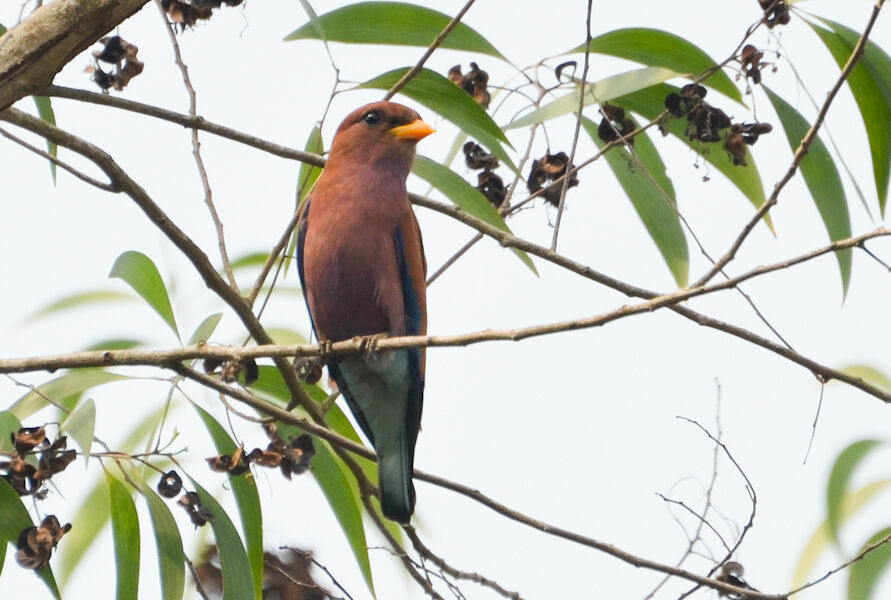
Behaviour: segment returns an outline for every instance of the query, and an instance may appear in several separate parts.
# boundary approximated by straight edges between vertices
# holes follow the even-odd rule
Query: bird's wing
[[[312,331],[318,337],[316,333],[311,311],[309,305],[308,294],[306,289],[304,273],[304,247],[308,226],[309,208],[312,199],[308,196],[301,209],[301,213],[298,219],[297,231],[296,258],[299,278],[304,299],[311,324]]]
[[[412,214],[407,224],[404,220],[402,226],[398,227],[394,235],[394,241],[405,308],[405,327],[407,335],[418,335],[426,333],[426,284],[425,279],[426,265],[424,259],[419,229]],[[424,379],[424,349],[415,347],[408,350],[410,383],[409,400],[406,413],[406,425],[411,437],[409,447],[413,450],[420,424],[423,405]],[[413,242],[409,247],[414,246],[412,254],[408,255],[406,246],[407,238]]]

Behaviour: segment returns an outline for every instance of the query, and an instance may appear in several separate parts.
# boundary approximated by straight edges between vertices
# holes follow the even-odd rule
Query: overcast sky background
[[[679,414],[714,429],[719,383],[721,422],[725,442],[759,494],[756,521],[738,555],[750,583],[766,592],[785,592],[807,537],[824,517],[824,489],[831,461],[845,445],[862,438],[888,439],[891,416],[882,402],[841,384],[828,384],[810,457],[802,465],[821,392],[810,372],[763,350],[663,310],[594,329],[522,341],[429,350],[424,417],[415,466],[473,487],[532,517],[597,538],[649,559],[671,564],[682,555],[688,540],[657,492],[697,505],[712,473],[713,444]],[[106,277],[118,254],[136,249],[153,258],[171,289],[174,311],[185,338],[209,314],[222,309],[185,260],[126,197],[95,190],[61,171],[53,187],[46,161],[2,139],[3,217],[0,221],[1,357],[67,352],[113,337],[136,337],[162,349],[178,343],[154,313],[140,302],[104,306],[28,322],[34,311],[62,296],[91,289],[126,290],[124,283]],[[324,109],[335,77],[321,43],[280,41],[307,20],[298,3],[250,3],[226,9],[178,38],[198,95],[199,114],[215,122],[282,144],[300,148]],[[533,531],[453,494],[419,481],[416,522],[427,545],[459,569],[478,572],[525,597],[643,598],[662,576],[637,570],[609,556]],[[858,251],[850,291],[843,304],[836,260],[829,256],[745,284],[758,307],[796,350],[827,365],[870,364],[890,372],[888,306],[891,278],[882,267]],[[630,302],[622,296],[536,259],[537,279],[510,252],[485,239],[428,289],[430,334],[452,334],[529,325],[600,314]],[[54,101],[58,125],[109,151],[217,264],[216,241],[191,153],[188,130],[143,116],[60,99]],[[670,291],[675,283],[625,195],[602,160],[585,169],[569,194],[558,247],[561,252],[608,275],[651,289]],[[298,164],[202,133],[202,149],[232,258],[268,249],[277,241],[292,212]],[[311,476],[283,485],[276,474],[260,473],[267,549],[286,544],[312,549],[355,599],[370,597],[335,521]],[[556,0],[546,3],[477,2],[464,20],[521,67],[584,42],[585,2]],[[731,52],[760,11],[755,2],[644,2],[594,2],[593,35],[630,25],[663,28],[689,39],[719,61]],[[677,192],[681,211],[711,254],[720,256],[753,212],[750,203],[713,168],[707,184],[692,152],[675,140],[655,137]],[[799,175],[786,188],[772,214],[778,236],[758,226],[729,270],[736,274],[826,245],[826,231]],[[810,30],[795,17],[789,28],[757,32],[753,44],[782,52],[777,73],[765,72],[765,81],[811,119],[815,112],[793,77],[790,60],[819,101],[839,74],[833,60]],[[189,104],[158,11],[151,4],[119,28],[120,36],[137,45],[146,69],[120,96],[186,113]],[[113,384],[90,392],[98,405],[97,436],[114,445],[137,415],[159,408],[168,393],[165,383]],[[827,125],[877,215],[867,141],[854,102],[845,88],[831,110]],[[423,48],[330,45],[342,79],[360,81],[417,61]],[[792,154],[764,95],[758,90],[750,104],[776,131],[757,142],[755,157],[768,192],[787,168]],[[712,502],[727,520],[714,522],[728,538],[748,520],[750,505],[739,473],[723,458]],[[474,233],[439,214],[417,208],[432,272]],[[68,598],[113,596],[110,531],[69,586]],[[45,509],[69,521],[98,468],[75,463],[61,478]],[[737,293],[727,292],[690,301],[690,307],[771,337]],[[379,598],[422,598],[387,551],[373,550],[372,557]],[[873,3],[811,0],[798,6],[860,30],[865,26]],[[263,324],[309,331],[303,299],[297,294],[279,294],[270,305]],[[513,78],[512,67],[489,57],[442,50],[426,66],[442,72],[475,59],[497,84]],[[546,246],[556,212],[538,203],[509,222],[515,233]],[[177,445],[195,450],[196,459],[214,454],[189,408],[180,402]],[[336,96],[323,130],[326,148],[342,116],[382,93],[358,90]],[[404,98],[440,130],[419,145],[420,153],[440,160],[457,134],[453,126]],[[843,544],[851,554],[889,519],[879,506],[844,533]],[[64,68],[55,83],[92,90],[86,52]],[[150,598],[157,578],[151,533],[143,526],[142,595]],[[37,580],[16,566],[10,552],[0,585],[3,591],[22,591]],[[548,125],[552,151],[569,151],[573,122],[569,117]],[[855,235],[876,228],[845,180]],[[592,55],[590,80],[599,79],[632,67],[621,61]],[[213,341],[239,344],[243,334],[238,320],[227,311]],[[857,476],[858,484],[888,475],[887,453],[879,452]],[[839,575],[802,597],[841,598],[846,575]],[[882,14],[872,38],[891,51],[891,17]],[[206,488],[219,490],[223,480],[196,462],[190,466]],[[751,120],[745,109],[716,94],[713,101],[739,120]],[[1,407],[25,391],[0,377]],[[189,552],[196,544],[184,511],[174,510]],[[0,22],[10,27],[18,16],[19,2],[0,5]],[[690,241],[691,282],[708,266]],[[249,446],[263,439],[250,425],[234,421]],[[214,395],[193,389],[193,397],[221,416]],[[490,591],[462,582],[467,598],[494,598]],[[877,239],[868,248],[891,261],[891,242]],[[674,599],[688,584],[673,581],[657,597]],[[453,15],[464,3],[452,1],[426,4]],[[518,151],[525,147],[527,132],[514,129],[509,136]],[[595,151],[583,133],[577,155],[584,160]],[[539,135],[531,156],[543,155],[548,145]],[[316,1],[319,14],[345,3]],[[819,573],[844,560],[827,555]],[[424,194],[427,184],[411,179],[410,189]],[[693,560],[689,566],[705,574],[708,563]],[[300,287],[294,270],[282,286]],[[84,162],[63,151],[59,156],[83,167]],[[498,112],[494,120],[504,125],[512,114]],[[47,375],[18,377],[39,384]],[[33,112],[30,98],[17,106]]]

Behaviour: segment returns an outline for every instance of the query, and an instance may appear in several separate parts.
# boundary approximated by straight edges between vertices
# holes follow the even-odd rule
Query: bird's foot
[[[319,353],[319,359],[323,364],[327,364],[331,354],[332,350],[332,341],[325,339],[318,339]]]
[[[377,348],[379,341],[387,337],[387,335],[383,333],[359,337],[359,352],[363,354],[365,359],[368,361],[376,360],[377,356]]]

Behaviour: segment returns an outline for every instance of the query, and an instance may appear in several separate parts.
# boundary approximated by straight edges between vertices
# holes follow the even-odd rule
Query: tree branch
[[[0,111],[22,98],[33,93],[39,88],[50,84],[55,75],[73,58],[142,7],[148,0],[56,0],[35,10],[18,25],[6,33],[0,40]]]

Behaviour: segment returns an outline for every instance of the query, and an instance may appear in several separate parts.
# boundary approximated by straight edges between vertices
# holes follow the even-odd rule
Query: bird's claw
[[[332,341],[325,339],[318,339],[319,353],[319,359],[323,364],[327,364],[329,358],[332,351]]]
[[[377,359],[377,348],[379,341],[385,338],[387,334],[376,334],[372,335],[359,337],[359,352],[363,354],[366,361],[372,361]]]

